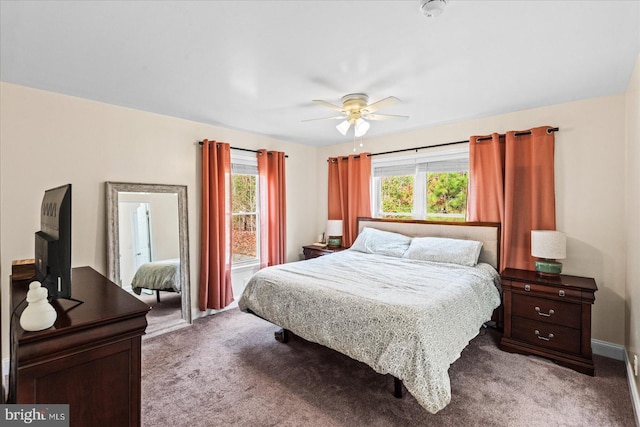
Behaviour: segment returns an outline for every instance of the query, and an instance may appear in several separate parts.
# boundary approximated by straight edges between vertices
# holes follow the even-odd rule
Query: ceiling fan
[[[369,97],[363,93],[354,93],[345,95],[341,99],[342,107],[333,104],[323,100],[314,100],[312,101],[330,109],[341,113],[340,115],[320,118],[303,120],[304,121],[343,119],[341,123],[336,126],[337,130],[343,135],[346,135],[352,124],[354,127],[355,137],[360,137],[366,134],[370,126],[367,120],[406,120],[409,116],[382,114],[373,114],[379,110],[391,106],[399,102],[398,98],[391,96],[370,104],[368,104]]]

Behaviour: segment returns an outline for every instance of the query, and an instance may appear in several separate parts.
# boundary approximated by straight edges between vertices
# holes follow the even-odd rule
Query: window
[[[374,159],[372,163],[372,211],[377,218],[423,219],[437,221],[465,221],[468,180],[468,153],[466,149],[435,154],[378,160]]]
[[[259,214],[258,179],[257,160],[253,157],[232,156],[231,202],[232,206],[232,262],[234,266],[259,263],[259,229],[260,221]]]

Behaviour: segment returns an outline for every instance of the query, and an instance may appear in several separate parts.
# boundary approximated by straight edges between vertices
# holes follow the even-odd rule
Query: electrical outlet
[[[638,376],[638,356],[636,355],[634,355],[634,364],[633,362],[634,374],[636,376]]]

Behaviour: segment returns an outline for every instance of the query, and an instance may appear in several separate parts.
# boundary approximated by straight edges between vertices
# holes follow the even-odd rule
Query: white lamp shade
[[[337,125],[336,128],[342,135],[346,135],[347,132],[350,127],[351,123],[347,120],[344,120],[344,121]]]
[[[342,236],[343,231],[343,227],[342,220],[328,220],[327,222],[327,226],[326,233],[328,237],[335,237]]]
[[[548,230],[531,230],[531,256],[546,259],[562,259],[566,258],[566,237],[564,233],[558,231]]]
[[[358,137],[364,136],[369,129],[370,125],[368,122],[361,118],[358,118],[355,124],[355,136]]]

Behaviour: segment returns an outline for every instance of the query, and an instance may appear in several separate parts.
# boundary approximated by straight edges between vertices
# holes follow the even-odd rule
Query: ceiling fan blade
[[[409,116],[398,115],[380,114],[363,114],[362,118],[363,117],[368,120],[405,120],[409,118]]]
[[[330,117],[324,117],[320,118],[306,119],[302,120],[302,122],[314,121],[321,120],[341,119],[345,119],[348,117],[346,116],[334,116]]]
[[[314,100],[311,102],[314,102],[322,105],[330,109],[341,112],[345,112],[344,111],[343,107],[342,107],[335,105],[323,100]]]
[[[380,109],[392,106],[399,102],[400,100],[393,96],[388,97],[373,103],[366,106],[362,111],[368,113],[372,113]]]

